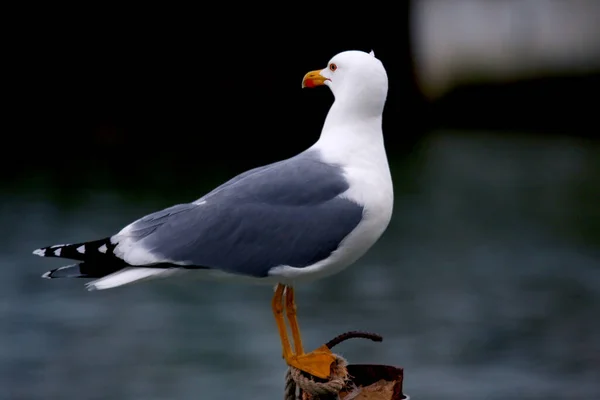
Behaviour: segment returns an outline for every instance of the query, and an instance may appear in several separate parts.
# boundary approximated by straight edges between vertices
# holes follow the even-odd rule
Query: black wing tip
[[[41,275],[41,277],[46,279],[69,278],[80,278],[87,277],[87,275],[81,271],[81,264],[72,264],[53,269]]]
[[[52,246],[48,246],[40,248],[33,250],[32,254],[42,257],[60,257],[61,252],[63,247],[70,246],[68,245],[54,245]]]
[[[113,251],[117,244],[112,242],[110,237],[109,237],[98,240],[85,242],[66,244],[59,244],[43,247],[36,249],[32,252],[35,255],[42,257],[50,257],[65,258],[83,261],[112,255]]]

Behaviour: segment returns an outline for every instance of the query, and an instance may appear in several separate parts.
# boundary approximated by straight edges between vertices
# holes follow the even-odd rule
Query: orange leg
[[[309,353],[304,353],[301,337],[296,316],[296,307],[294,297],[294,290],[289,286],[278,284],[273,301],[273,309],[281,338],[282,345],[284,350],[283,355],[287,364],[293,366],[298,369],[320,378],[325,379],[329,377],[332,363],[335,362],[335,357],[328,348],[324,345]],[[294,341],[295,355],[291,350],[286,328],[283,319],[283,310],[277,307],[281,307],[282,301],[282,295],[285,288],[285,301],[286,313]]]
[[[304,352],[299,330],[296,313],[296,306],[294,296],[294,290],[292,286],[287,286],[285,290],[285,304],[287,319],[288,319],[294,343],[295,354],[299,356],[304,354]]]
[[[288,338],[286,325],[285,325],[283,309],[283,298],[285,286],[281,284],[278,284],[273,297],[272,302],[272,308],[277,325],[281,341],[282,346],[283,356],[286,360],[290,359],[293,355],[291,346]]]

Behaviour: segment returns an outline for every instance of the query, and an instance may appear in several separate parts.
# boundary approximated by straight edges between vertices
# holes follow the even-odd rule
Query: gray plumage
[[[338,196],[349,187],[339,167],[322,162],[317,151],[309,151],[292,158],[249,171],[230,180],[194,203],[177,205],[149,215],[132,224],[126,235],[132,241],[159,259],[169,262],[185,263],[191,266],[213,268],[233,273],[258,277],[266,276],[271,268],[282,265],[305,267],[328,257],[357,225],[362,218],[363,207],[351,201]]]

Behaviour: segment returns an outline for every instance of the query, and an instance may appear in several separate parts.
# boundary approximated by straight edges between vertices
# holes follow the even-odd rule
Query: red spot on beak
[[[314,88],[315,87],[314,82],[313,80],[309,78],[310,79],[305,80],[305,87],[312,88]]]

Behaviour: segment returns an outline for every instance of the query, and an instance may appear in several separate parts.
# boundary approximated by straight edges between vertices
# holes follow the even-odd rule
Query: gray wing
[[[113,238],[120,242],[125,239],[129,242],[127,251],[144,252],[160,262],[169,262],[201,267],[213,268],[235,273],[260,277],[266,276],[271,268],[281,265],[304,267],[326,258],[338,247],[340,243],[362,220],[363,206],[338,196],[348,189],[348,184],[339,167],[321,162],[317,153],[311,152],[290,159],[248,172],[229,181],[194,203],[177,205],[147,216],[135,222]]]

